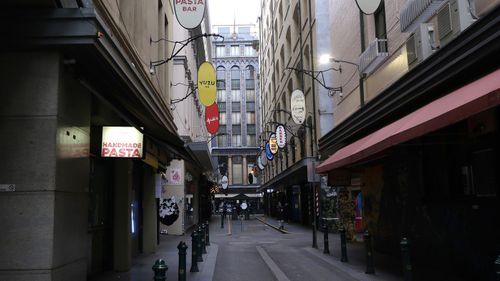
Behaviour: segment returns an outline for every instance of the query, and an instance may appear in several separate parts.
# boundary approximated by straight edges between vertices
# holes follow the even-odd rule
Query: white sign
[[[0,192],[12,192],[16,190],[15,184],[0,184]]]
[[[292,118],[295,123],[300,125],[304,122],[306,114],[306,110],[305,97],[302,91],[297,89],[292,92],[291,99],[291,108]]]
[[[264,170],[265,167],[264,166],[262,162],[262,159],[260,155],[257,159],[257,165],[260,170]]]
[[[276,154],[278,151],[278,146],[276,136],[277,135],[273,134],[270,136],[269,143],[270,150],[272,154]]]
[[[176,17],[180,25],[186,29],[193,29],[200,25],[203,19],[205,11],[206,4],[206,0],[173,0],[174,4]]]
[[[356,2],[359,8],[363,13],[368,15],[371,14],[375,13],[378,9],[380,5],[382,0],[356,0]]]
[[[101,157],[126,158],[143,158],[143,134],[133,127],[103,127],[102,136]]]
[[[247,207],[247,203],[243,202],[241,205],[241,209],[244,210],[246,210],[248,206]]]
[[[221,180],[221,184],[223,189],[227,189],[228,185],[228,180],[227,176],[223,176]]]
[[[286,144],[286,135],[285,128],[283,125],[279,125],[276,129],[276,136],[277,144],[279,148],[284,148]]]

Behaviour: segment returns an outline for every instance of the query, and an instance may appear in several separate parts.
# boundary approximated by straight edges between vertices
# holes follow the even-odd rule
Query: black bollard
[[[343,226],[340,230],[341,246],[341,262],[348,262],[347,252],[346,245],[346,231],[344,227]]]
[[[373,255],[371,239],[371,237],[368,231],[369,230],[366,230],[363,235],[365,244],[366,254],[366,269],[365,273],[368,274],[374,274],[375,272],[374,268]]]
[[[206,227],[204,223],[203,222],[200,226],[200,234],[202,246],[202,250],[201,253],[203,254],[207,254],[206,247]]]
[[[202,254],[203,250],[202,242],[201,238],[202,234],[201,232],[201,228],[198,226],[196,231],[197,233],[197,253],[198,253],[197,257],[197,261],[199,262],[203,262]]]
[[[410,244],[407,238],[403,238],[401,242],[400,242],[402,258],[403,260],[403,264],[404,280],[407,281],[411,281],[412,279],[412,268],[411,261]]]
[[[198,239],[198,235],[196,231],[197,230],[193,231],[191,235],[192,239],[192,259],[190,272],[199,272],[198,265],[197,266],[198,256],[198,245],[197,247]]]
[[[329,245],[328,228],[328,226],[325,220],[323,225],[324,241],[324,249],[323,253],[326,254],[330,254]]]
[[[499,281],[500,281],[500,255],[496,258],[495,264],[496,280]]]
[[[188,247],[187,246],[182,240],[178,245],[177,247],[179,251],[178,253],[179,257],[178,274],[178,281],[186,281],[186,251]]]
[[[221,228],[224,228],[224,216],[221,212]]]
[[[154,266],[153,264],[152,269],[154,272],[154,280],[157,281],[166,281],[166,272],[168,269],[168,268],[164,260],[160,259],[159,259],[157,260],[156,260]]]
[[[209,246],[210,246],[209,230],[209,223],[207,219],[206,224],[206,245]]]

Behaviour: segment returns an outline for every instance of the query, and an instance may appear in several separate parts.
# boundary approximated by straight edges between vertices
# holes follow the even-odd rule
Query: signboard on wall
[[[278,125],[276,129],[276,134],[277,144],[279,148],[284,148],[286,144],[286,136],[285,127],[282,125]]]
[[[297,89],[292,92],[291,99],[291,112],[293,121],[297,124],[300,125],[304,122],[306,114],[306,110],[305,97],[302,91]]]
[[[173,0],[175,13],[177,19],[180,25],[186,29],[193,29],[200,25],[204,17],[206,5],[206,0]]]
[[[270,150],[272,154],[276,154],[278,151],[278,146],[276,136],[277,135],[273,134],[270,136],[269,143]]]
[[[200,66],[198,70],[198,92],[200,100],[203,105],[207,107],[215,103],[216,97],[216,75],[215,70],[213,66],[210,62],[203,62]]]
[[[207,131],[211,134],[216,134],[219,128],[219,112],[217,103],[213,103],[213,104],[207,107],[206,106],[205,115],[205,120]]]
[[[122,158],[143,158],[143,134],[133,127],[103,127],[102,134],[101,157]]]

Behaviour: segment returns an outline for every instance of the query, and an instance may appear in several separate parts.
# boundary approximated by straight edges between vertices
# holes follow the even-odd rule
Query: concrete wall
[[[16,184],[15,192],[0,192],[0,211],[3,228],[10,230],[0,232],[0,280],[85,280],[86,273],[87,225],[87,209],[88,165],[90,110],[90,95],[86,92],[66,73],[61,63],[60,54],[53,52],[39,52],[35,53],[10,53],[0,55],[0,87],[3,93],[0,109],[0,146],[4,148],[3,159],[0,164],[0,183]]]
[[[132,189],[132,161],[124,159],[116,159],[114,162],[114,192],[113,239],[113,270],[120,271],[128,271],[131,267],[132,260],[131,219],[130,215],[131,213]]]

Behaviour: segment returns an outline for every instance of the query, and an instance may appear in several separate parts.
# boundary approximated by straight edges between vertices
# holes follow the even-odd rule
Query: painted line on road
[[[283,229],[281,229],[267,222],[266,221],[259,218],[255,218],[258,220],[262,223],[269,226],[274,229],[282,233],[287,234],[291,234],[291,233]]]
[[[258,252],[267,265],[270,269],[277,279],[279,281],[290,281],[284,273],[277,265],[262,247],[258,246],[256,246]]]

